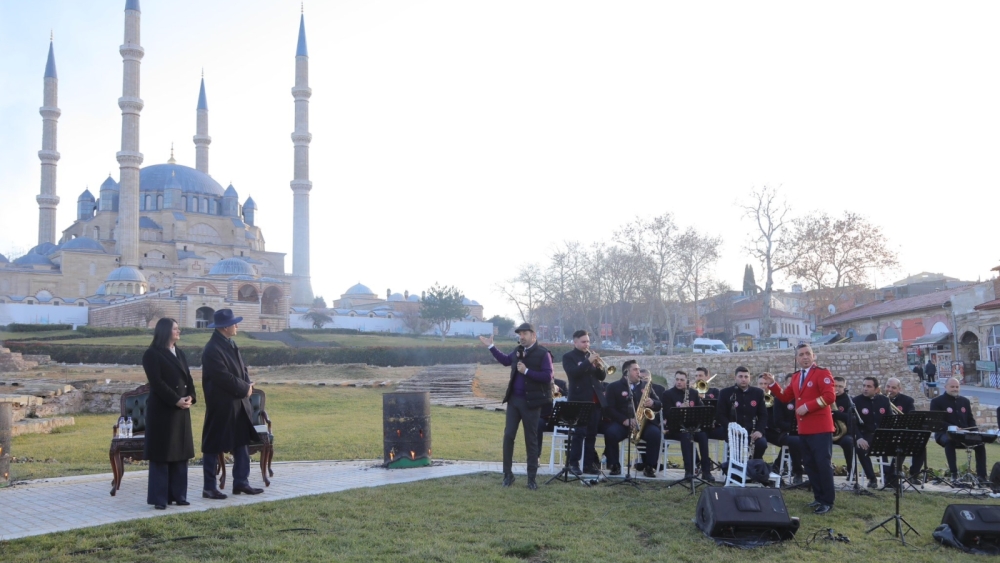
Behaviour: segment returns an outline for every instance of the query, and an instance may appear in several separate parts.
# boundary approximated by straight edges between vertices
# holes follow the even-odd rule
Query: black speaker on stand
[[[790,517],[780,490],[771,488],[709,487],[703,491],[696,508],[696,525],[708,536],[718,539],[752,540],[771,541],[792,539],[799,528],[799,519]]]

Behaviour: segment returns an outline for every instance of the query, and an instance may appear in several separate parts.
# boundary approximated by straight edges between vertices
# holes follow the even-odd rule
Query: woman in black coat
[[[194,452],[190,408],[196,401],[195,389],[185,356],[176,344],[180,337],[180,330],[177,322],[169,318],[161,318],[155,327],[153,341],[143,356],[143,367],[150,386],[150,394],[146,404],[145,437],[144,455],[149,464],[149,475],[147,503],[154,505],[156,509],[165,509],[167,504],[188,505],[187,494],[188,460],[194,457]]]

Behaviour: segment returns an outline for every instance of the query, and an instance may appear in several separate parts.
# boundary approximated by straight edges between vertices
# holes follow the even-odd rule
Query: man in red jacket
[[[771,374],[764,374],[763,378],[776,398],[785,404],[794,401],[804,467],[812,487],[815,500],[808,505],[815,508],[815,514],[825,514],[831,510],[835,500],[834,477],[831,462],[834,425],[830,405],[835,404],[835,391],[833,377],[830,371],[817,365],[811,345],[803,343],[796,347],[796,361],[800,371],[792,373],[790,384],[783,391]]]

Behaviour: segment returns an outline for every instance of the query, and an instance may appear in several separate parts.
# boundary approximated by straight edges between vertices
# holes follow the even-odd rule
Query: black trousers
[[[656,469],[658,463],[662,431],[656,425],[647,423],[640,437],[645,441],[645,450],[641,462],[646,466]],[[628,439],[631,433],[630,428],[626,427],[619,423],[613,422],[607,427],[604,434],[605,438],[605,450],[609,464],[619,464],[619,443],[623,440]],[[633,460],[634,464],[640,460]]]
[[[763,436],[752,442],[752,459],[763,459],[763,456],[768,446],[767,439]],[[719,426],[707,433],[709,438],[728,442],[728,428],[723,426]],[[751,432],[748,429],[748,436]]]
[[[232,472],[233,486],[249,486],[250,460],[249,454],[247,446],[239,446],[234,449],[233,454],[234,459]],[[203,453],[203,466],[204,488],[205,491],[217,490],[217,479],[216,475],[218,466],[218,453]]]
[[[835,444],[841,448],[846,461],[846,465],[847,475],[850,475],[852,470],[854,457],[855,444],[853,436],[849,435],[845,435]]]
[[[537,430],[541,407],[528,408],[525,397],[515,395],[511,397],[507,404],[506,415],[506,421],[503,439],[503,471],[504,475],[512,474],[513,455],[515,440],[519,426],[523,426],[523,431],[526,453],[527,469],[530,474],[537,472],[539,452],[539,443]]]
[[[768,430],[767,437],[768,442],[773,443],[779,446],[787,446],[791,460],[791,464],[790,471],[792,475],[801,476],[803,473],[803,469],[801,455],[801,445],[797,435],[791,435],[784,433],[779,433]],[[774,467],[780,467],[780,458],[775,460]]]
[[[695,474],[695,462],[692,447],[693,442],[698,442],[702,474],[703,476],[711,473],[712,464],[709,456],[708,437],[705,432],[682,432],[676,431],[672,432],[668,432],[664,437],[668,440],[680,441],[681,445],[685,476]]]
[[[872,462],[868,451],[861,449],[859,445],[857,448],[858,460],[861,467],[862,468],[867,479],[871,480],[875,479],[875,475]],[[868,433],[861,433],[860,438],[868,442],[870,448],[873,441],[873,435]]]
[[[579,461],[583,455],[583,466],[586,468],[599,463],[596,453],[595,444],[598,428],[601,418],[601,412],[599,406],[595,404],[591,412],[590,418],[587,424],[571,428],[570,443],[570,463],[572,467],[578,468]],[[612,461],[609,459],[607,464],[611,465]]]
[[[165,462],[150,461],[147,492],[147,504],[154,505],[166,505],[170,502],[187,501],[188,471],[188,460],[183,461]]]
[[[935,441],[944,448],[949,470],[953,475],[958,473],[957,467],[956,454],[957,445],[946,432],[940,432],[935,437]],[[986,464],[986,451],[985,444],[980,443],[973,449],[975,457],[976,469],[976,475],[982,479],[987,479]]]
[[[820,434],[799,435],[799,440],[801,444],[803,465],[813,491],[815,500],[820,503],[833,506],[835,498],[834,477],[831,461],[832,455],[832,433],[818,433]]]

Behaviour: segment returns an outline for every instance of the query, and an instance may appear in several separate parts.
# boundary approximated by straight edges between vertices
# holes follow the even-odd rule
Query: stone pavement
[[[435,461],[431,467],[391,470],[382,469],[376,460],[354,461],[274,462],[275,475],[263,494],[253,496],[239,495],[220,501],[200,498],[202,471],[200,466],[192,466],[189,471],[189,507],[171,506],[161,512],[146,504],[147,471],[125,472],[120,490],[115,497],[109,496],[112,474],[103,474],[45,479],[15,483],[12,487],[0,489],[0,507],[31,507],[30,512],[21,511],[21,518],[0,518],[0,541],[138,519],[280,500],[304,496],[336,492],[357,488],[413,482],[422,480],[486,472],[499,474],[502,470],[500,462],[452,461]],[[681,478],[683,473],[680,469],[668,469],[662,478],[649,479],[639,476],[640,480],[663,484]],[[539,484],[544,483],[560,466],[551,471],[544,462],[539,469]],[[250,479],[252,486],[263,487],[257,465],[252,463]],[[926,492],[952,492],[943,486],[926,485]],[[514,465],[514,472],[523,475],[526,469],[523,463]],[[225,493],[231,493],[231,470]],[[837,488],[845,482],[844,477],[836,477]],[[523,487],[527,482],[520,478],[514,486]],[[725,478],[716,471],[716,478]]]

